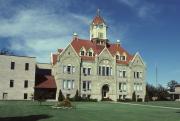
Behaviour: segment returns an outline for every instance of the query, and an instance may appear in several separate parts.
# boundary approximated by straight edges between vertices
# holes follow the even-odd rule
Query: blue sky
[[[87,39],[89,38],[89,25],[95,15],[98,8],[101,10],[101,14],[104,18],[109,27],[108,36],[111,42],[115,42],[119,38],[123,47],[131,53],[133,54],[138,51],[140,53],[147,65],[147,81],[150,83],[155,84],[155,66],[157,63],[158,71],[158,83],[159,83],[165,86],[168,81],[173,79],[180,82],[180,57],[179,53],[180,29],[180,15],[179,17],[180,6],[179,8],[180,0],[0,0],[0,48],[7,48],[20,55],[36,56],[39,62],[50,62],[50,53],[55,51],[59,48],[65,48],[72,38],[73,31],[74,32],[78,33],[79,37]]]

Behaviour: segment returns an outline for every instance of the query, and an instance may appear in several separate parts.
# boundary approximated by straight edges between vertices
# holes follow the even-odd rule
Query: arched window
[[[80,50],[80,56],[85,56],[85,54],[86,52],[84,47],[83,46]]]
[[[92,48],[90,48],[87,53],[88,56],[93,56],[93,52],[94,53]]]
[[[120,60],[120,55],[118,51],[116,54],[116,60]]]
[[[121,61],[126,61],[126,53],[123,53],[123,54],[120,58]]]

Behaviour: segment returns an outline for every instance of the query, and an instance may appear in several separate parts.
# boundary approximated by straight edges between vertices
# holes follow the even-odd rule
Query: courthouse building
[[[69,97],[73,97],[77,89],[82,97],[88,97],[100,100],[104,98],[109,98],[115,101],[118,99],[123,99],[127,98],[131,100],[133,92],[135,92],[138,98],[142,98],[144,101],[146,86],[145,78],[146,70],[146,66],[143,60],[138,52],[134,54],[130,54],[128,51],[123,48],[119,40],[114,43],[108,39],[108,30],[107,32],[108,27],[106,23],[102,17],[98,13],[94,18],[90,24],[90,39],[81,39],[75,32],[71,41],[67,47],[63,49],[58,49],[58,53],[52,54],[52,60],[53,68],[52,72],[55,78],[57,88],[56,99],[58,98],[59,90],[61,90],[64,95]]]

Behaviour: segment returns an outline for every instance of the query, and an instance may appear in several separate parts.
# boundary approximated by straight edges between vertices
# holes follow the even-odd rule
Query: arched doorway
[[[102,86],[102,99],[107,98],[108,98],[107,92],[108,94],[109,90],[109,86],[110,85],[106,84]]]

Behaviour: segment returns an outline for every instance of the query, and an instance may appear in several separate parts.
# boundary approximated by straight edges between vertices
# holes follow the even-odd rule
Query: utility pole
[[[155,65],[155,69],[156,73],[155,71],[156,77],[156,89],[158,86],[158,73],[157,64]]]

